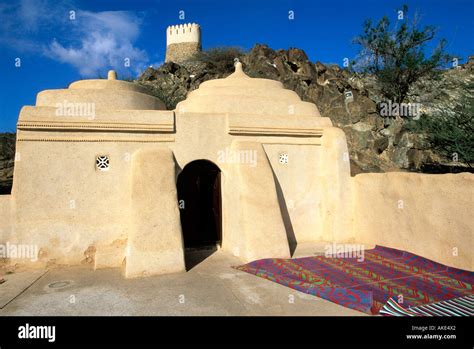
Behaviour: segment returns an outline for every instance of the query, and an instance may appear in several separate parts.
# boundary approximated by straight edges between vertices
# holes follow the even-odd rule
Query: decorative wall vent
[[[109,157],[105,155],[101,155],[96,158],[96,168],[100,171],[108,171],[109,169]]]
[[[287,153],[280,153],[279,156],[279,163],[283,165],[287,165],[288,163],[289,157]]]

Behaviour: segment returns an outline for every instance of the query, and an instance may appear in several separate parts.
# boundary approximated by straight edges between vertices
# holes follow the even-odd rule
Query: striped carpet
[[[398,304],[396,297],[391,297],[380,311],[380,315],[391,316],[409,316],[413,317],[420,316],[446,316],[451,317],[456,316],[460,317],[465,316],[474,316],[474,296],[464,296],[466,297],[461,297],[450,300],[433,303],[409,308],[405,308]]]

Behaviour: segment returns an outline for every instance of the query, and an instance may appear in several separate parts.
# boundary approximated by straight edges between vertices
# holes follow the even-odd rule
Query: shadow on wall
[[[290,255],[293,256],[297,246],[296,235],[295,237],[294,231],[286,204],[286,201],[280,184],[272,168],[272,172],[276,188],[278,200],[282,217],[283,219],[286,232],[289,246],[290,250]]]

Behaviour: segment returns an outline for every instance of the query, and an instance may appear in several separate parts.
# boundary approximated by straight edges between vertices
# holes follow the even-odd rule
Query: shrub
[[[430,57],[425,56],[425,45],[435,38],[436,30],[431,26],[426,26],[419,30],[417,26],[417,16],[410,22],[407,15],[408,8],[405,4],[399,14],[399,22],[393,29],[387,16],[385,16],[374,25],[370,19],[366,20],[363,27],[363,34],[355,38],[354,42],[362,47],[357,60],[354,64],[355,70],[375,75],[385,98],[401,104],[408,97],[411,86],[422,78],[438,78],[441,69],[452,57],[444,52],[446,40],[440,40]]]
[[[234,71],[234,59],[236,58],[241,59],[245,55],[245,51],[241,48],[237,47],[217,47],[204,51],[200,52],[194,55],[187,61],[197,61],[202,62],[207,64],[207,69],[212,73],[221,74],[230,73]]]
[[[434,151],[451,160],[465,163],[471,168],[474,164],[474,150],[473,146],[474,142],[474,98],[473,94],[474,88],[474,83],[471,82],[466,84],[462,87],[462,97],[459,102],[451,109],[444,109],[434,113],[430,116],[424,115],[417,121],[412,120],[405,126],[408,130],[423,134]]]

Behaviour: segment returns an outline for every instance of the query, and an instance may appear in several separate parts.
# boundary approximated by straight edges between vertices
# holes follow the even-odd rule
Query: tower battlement
[[[167,44],[165,61],[167,62],[172,61],[176,63],[182,62],[191,57],[195,54],[201,51],[201,30],[199,25],[194,23],[183,24],[168,26],[166,32],[166,40]]]
[[[188,24],[173,25],[167,27],[167,45],[185,42],[192,42],[201,43],[201,34],[200,25],[193,23],[186,23]]]

